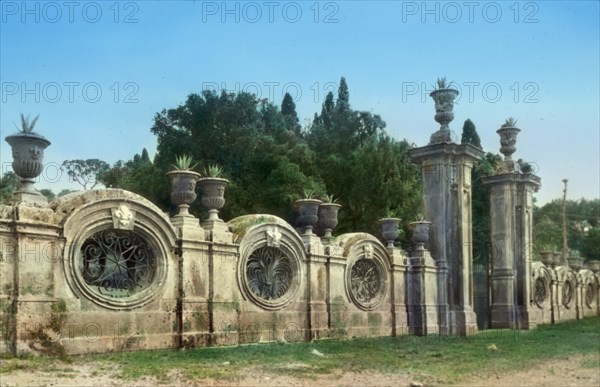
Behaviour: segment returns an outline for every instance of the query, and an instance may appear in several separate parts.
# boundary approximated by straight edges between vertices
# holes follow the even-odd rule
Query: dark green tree
[[[191,94],[184,104],[156,115],[152,132],[158,136],[158,150],[154,165],[165,173],[177,155],[188,154],[204,164],[213,163],[223,166],[231,183],[226,192],[227,204],[222,213],[225,218],[231,218],[242,214],[268,212],[293,221],[291,212],[293,200],[299,198],[303,187],[312,186],[324,190],[316,169],[314,153],[298,135],[287,129],[285,117],[282,112],[266,100],[259,100],[253,95],[245,93],[223,93],[219,94],[205,90],[201,95]],[[197,200],[190,210],[198,214],[202,211]]]
[[[299,123],[299,119],[296,110],[296,106],[290,94],[286,92],[282,102],[281,112],[285,119],[286,128],[294,133],[299,136],[301,135],[301,127]]]
[[[461,144],[470,144],[482,150],[481,142],[480,138],[476,130],[474,123],[468,118],[464,123],[462,131]]]
[[[472,218],[473,226],[472,230],[473,246],[473,253],[474,261],[480,263],[486,263],[491,252],[491,229],[490,206],[490,194],[488,189],[483,185],[482,178],[494,174],[496,170],[503,160],[500,155],[487,152],[484,156],[473,168],[472,177]]]
[[[42,189],[41,188],[40,193],[48,199],[48,201],[51,201],[55,199],[57,197],[51,189]]]
[[[365,231],[378,233],[376,220],[386,215],[387,211],[394,210],[407,220],[412,220],[418,211],[420,200],[420,182],[418,172],[409,160],[407,151],[410,145],[405,141],[395,141],[385,134],[385,123],[379,115],[374,115],[368,112],[353,110],[350,105],[348,87],[344,78],[341,78],[338,99],[334,104],[332,92],[328,94],[323,105],[320,116],[315,119],[307,134],[308,143],[314,151],[318,161],[320,178],[325,182],[328,193],[334,195],[344,207],[340,216],[338,231]]]
[[[350,107],[348,86],[344,77],[341,77],[341,78],[338,91],[338,98],[336,102],[336,108],[339,109],[348,110]]]
[[[19,183],[19,178],[13,171],[9,171],[4,173],[0,180],[0,203],[8,203],[14,192],[17,188]]]

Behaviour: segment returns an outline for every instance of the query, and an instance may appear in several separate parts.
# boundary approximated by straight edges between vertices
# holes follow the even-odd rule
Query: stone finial
[[[431,135],[430,140],[430,144],[433,144],[447,142],[453,142],[453,138],[454,133],[449,129],[449,123],[454,119],[453,106],[455,98],[460,94],[457,89],[450,88],[451,82],[447,83],[445,78],[437,79],[437,88],[429,94],[434,99],[436,113],[434,117],[435,121],[441,125],[439,130]]]
[[[513,117],[509,117],[497,132],[500,137],[500,145],[501,143],[500,151],[504,156],[504,171],[514,171],[517,167],[516,163],[512,160],[512,155],[516,150],[517,135],[521,130],[515,126],[517,121]]]

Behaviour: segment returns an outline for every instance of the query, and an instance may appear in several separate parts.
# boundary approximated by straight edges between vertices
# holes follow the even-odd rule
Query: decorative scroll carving
[[[353,266],[351,270],[351,291],[355,299],[360,303],[368,303],[376,299],[381,295],[382,289],[382,274],[377,264],[372,259],[359,259]]]
[[[294,273],[292,263],[282,250],[272,247],[266,246],[255,250],[248,259],[246,268],[247,282],[250,289],[256,296],[266,300],[274,300],[278,299],[287,293],[291,286]]]
[[[373,247],[369,244],[368,244],[364,246],[364,254],[365,258],[370,259],[374,258],[373,257]]]
[[[565,281],[563,285],[562,297],[564,306],[569,306],[572,300],[574,291],[572,282],[570,281]]]
[[[534,289],[534,301],[541,309],[543,305],[543,304],[547,298],[548,294],[546,283],[542,278],[538,278],[535,280]]]
[[[586,305],[591,309],[594,305],[596,297],[596,290],[593,284],[592,283],[588,283],[586,287],[585,298]]]
[[[152,250],[146,241],[131,231],[117,230],[109,230],[96,233],[87,239],[81,247],[81,255],[80,268],[84,281],[94,291],[102,295],[114,298],[128,297],[148,287],[154,279],[156,270],[156,260]]]

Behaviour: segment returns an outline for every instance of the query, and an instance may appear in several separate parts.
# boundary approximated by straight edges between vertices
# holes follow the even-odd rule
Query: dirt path
[[[39,371],[34,373],[24,370],[19,370],[0,376],[0,386],[75,386],[79,387],[92,386],[167,386],[172,385],[183,386],[328,386],[418,386],[427,384],[415,383],[409,375],[390,375],[375,373],[343,373],[340,369],[338,373],[322,376],[316,379],[301,379],[277,375],[269,375],[258,369],[248,369],[244,378],[237,380],[219,380],[205,379],[194,381],[185,380],[176,370],[165,380],[160,381],[154,378],[145,378],[134,380],[125,380],[118,377],[118,366],[108,363],[68,364],[57,363],[56,367],[46,372]],[[508,387],[527,386],[542,386],[546,387],[563,386],[600,386],[600,370],[598,366],[600,355],[584,357],[581,356],[543,362],[528,370],[497,376],[485,376],[462,381],[458,386],[504,386]]]

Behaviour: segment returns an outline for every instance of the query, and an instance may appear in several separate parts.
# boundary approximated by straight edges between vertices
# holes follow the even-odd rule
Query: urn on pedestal
[[[503,168],[505,172],[512,172],[516,170],[517,166],[515,162],[512,158],[512,154],[516,151],[516,147],[517,135],[521,130],[515,126],[517,121],[513,117],[509,117],[497,132],[500,136],[500,142],[501,144],[500,151],[504,156],[504,164]]]
[[[400,218],[392,217],[387,217],[379,220],[379,222],[381,225],[381,232],[383,237],[386,242],[386,248],[393,248],[395,240],[399,237],[399,228]]]
[[[13,160],[12,167],[16,175],[20,177],[20,181],[18,189],[14,193],[14,200],[21,202],[28,202],[42,204],[47,204],[47,199],[33,187],[35,180],[42,172],[44,151],[51,143],[44,137],[32,131],[40,115],[36,116],[31,122],[21,114],[21,126],[18,133],[8,136],[4,139],[11,145]]]
[[[416,250],[424,250],[424,245],[428,242],[429,238],[429,229],[432,223],[428,221],[424,220],[419,220],[409,224],[413,231],[412,241],[416,243]]]
[[[198,183],[202,191],[202,196],[201,201],[203,206],[208,209],[209,215],[208,221],[221,221],[218,216],[218,212],[225,204],[224,194],[226,186],[229,184],[229,180],[220,177],[224,171],[221,167],[214,165],[209,165],[205,172],[206,177],[199,179]]]
[[[191,170],[196,166],[192,164],[192,158],[188,155],[183,155],[176,158],[175,170],[166,173],[171,179],[172,192],[171,190],[171,199],[173,203],[178,206],[178,213],[176,217],[192,218],[194,216],[189,213],[189,207],[195,200],[197,195],[195,194],[196,183],[200,177],[200,174]]]
[[[338,212],[342,206],[334,201],[336,201],[333,197],[333,195],[326,195],[324,202],[319,205],[318,210],[318,223],[320,227],[324,232],[323,238],[331,238],[333,229],[337,226],[338,222]]]
[[[435,109],[436,113],[434,117],[436,122],[440,123],[440,129],[431,135],[430,140],[430,144],[445,143],[453,142],[453,133],[449,128],[449,124],[454,118],[453,107],[454,101],[459,94],[458,90],[451,88],[450,86],[452,82],[446,82],[446,78],[444,77],[437,80],[437,84],[436,89],[432,92],[430,94],[435,103]]]

